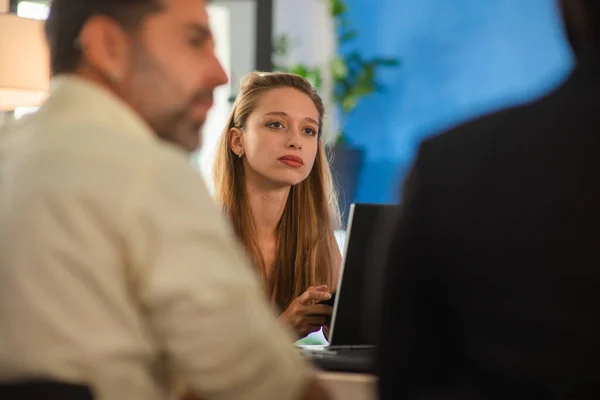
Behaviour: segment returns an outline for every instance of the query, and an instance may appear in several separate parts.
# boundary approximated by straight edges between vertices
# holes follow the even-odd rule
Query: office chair
[[[93,400],[93,396],[88,386],[63,382],[44,380],[30,380],[32,381],[8,382],[4,382],[0,383],[0,399],[5,400]]]

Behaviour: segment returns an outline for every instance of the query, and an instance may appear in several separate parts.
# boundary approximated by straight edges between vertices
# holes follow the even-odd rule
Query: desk
[[[377,378],[373,375],[350,373],[342,373],[322,371],[317,371],[317,377],[326,390],[328,390],[334,400],[377,400]]]

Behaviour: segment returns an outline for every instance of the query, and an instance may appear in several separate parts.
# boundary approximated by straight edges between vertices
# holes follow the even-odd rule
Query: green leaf
[[[359,76],[359,79],[363,81],[367,81],[372,82],[375,76],[375,67],[376,66],[371,63],[369,63],[365,65],[363,70]]]
[[[354,96],[358,98],[363,97],[374,92],[375,88],[375,87],[372,81],[368,80],[361,80],[363,81],[359,81],[352,91],[353,95]]]
[[[342,109],[343,111],[347,113],[353,110],[356,106],[358,102],[358,98],[356,95],[352,95],[344,98],[341,103]]]
[[[398,59],[390,58],[376,58],[371,61],[376,65],[381,66],[390,66],[390,67],[399,65],[399,61]]]
[[[352,29],[352,25],[350,21],[346,18],[338,18],[340,17],[336,18],[335,19],[336,24],[340,31],[347,31]]]
[[[336,105],[340,110],[342,118],[346,118],[357,106],[362,99],[377,91],[382,91],[386,88],[377,82],[379,67],[396,67],[400,62],[395,58],[383,57],[367,58],[356,50],[341,56],[334,56],[327,71],[322,71],[314,67],[307,67],[308,78],[315,87],[321,87],[321,73],[328,73],[333,79],[333,99]],[[348,11],[344,0],[326,0],[331,15],[335,21],[338,45],[346,44],[357,37],[359,33],[344,14]],[[339,143],[346,138],[342,131],[337,138]]]
[[[353,39],[357,37],[358,33],[356,30],[353,30],[346,32],[341,35],[338,40],[339,40],[339,44],[342,44],[352,40]]]
[[[307,68],[305,80],[306,78],[316,90],[320,89],[322,83],[321,74],[319,67],[310,67],[308,68]]]
[[[275,41],[273,45],[273,51],[274,55],[279,56],[284,56],[288,54],[290,47],[290,40],[288,35],[286,34],[281,34]]]
[[[308,79],[311,83],[317,90],[321,88],[322,84],[322,75],[321,71],[319,67],[315,67],[311,69],[310,68],[308,75]]]
[[[347,66],[342,57],[338,56],[335,56],[331,63],[331,72],[333,76],[334,80],[338,80],[343,79],[348,75],[348,70]]]
[[[355,65],[359,67],[365,64],[363,58],[358,52],[354,51],[346,55],[346,63]]]
[[[305,65],[301,64],[295,64],[290,67],[289,70],[290,73],[296,74],[304,78],[307,78],[308,73],[308,69]]]
[[[338,17],[346,12],[347,9],[345,3],[341,0],[329,0],[329,10],[330,14],[334,17]]]

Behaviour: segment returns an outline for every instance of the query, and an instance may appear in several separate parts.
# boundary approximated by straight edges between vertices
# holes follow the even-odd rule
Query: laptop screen
[[[376,331],[379,323],[380,303],[378,299],[381,293],[381,285],[387,250],[387,240],[389,236],[389,227],[395,222],[399,211],[399,206],[395,205],[371,204],[359,204],[351,204],[345,242],[345,248],[333,313],[330,337],[330,346],[349,346],[376,345],[377,336]]]

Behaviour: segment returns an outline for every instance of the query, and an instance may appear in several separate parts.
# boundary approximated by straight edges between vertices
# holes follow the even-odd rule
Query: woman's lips
[[[279,158],[280,162],[291,167],[295,168],[299,168],[303,166],[304,164],[303,160],[300,157],[289,155]]]

